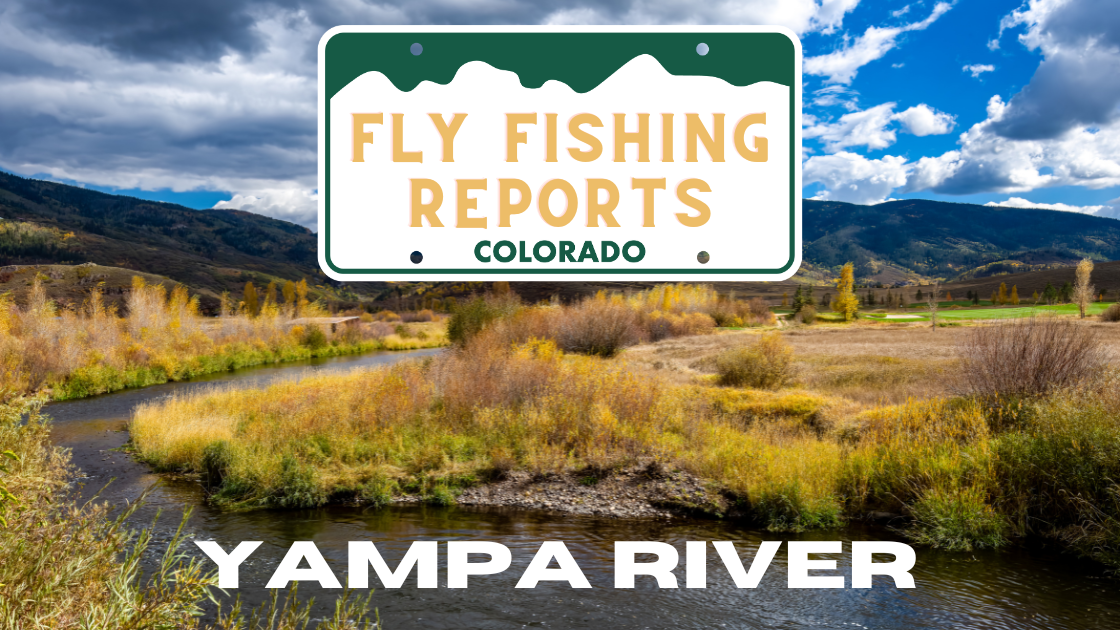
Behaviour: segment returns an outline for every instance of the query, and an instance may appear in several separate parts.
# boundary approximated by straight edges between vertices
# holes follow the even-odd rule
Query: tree
[[[1032,297],[1033,303],[1037,304],[1039,300],[1039,295],[1037,291],[1033,291]]]
[[[993,306],[997,304],[998,304],[998,293],[994,290],[990,297],[990,304]]]
[[[1059,298],[1059,291],[1050,283],[1048,283],[1044,288],[1042,295],[1042,300],[1046,302],[1049,306],[1055,304]]]
[[[1008,303],[1008,295],[1007,290],[1006,283],[1002,282],[1001,283],[998,290],[998,299],[1000,305],[1004,305]]]
[[[979,293],[974,291],[972,295],[972,304],[976,306],[979,306],[980,302],[980,298]]]
[[[1068,281],[1066,281],[1059,290],[1059,301],[1062,303],[1069,303],[1073,301],[1074,295],[1074,286]]]
[[[798,285],[793,298],[792,307],[793,313],[796,314],[800,312],[804,305],[804,300],[802,287]]]
[[[804,305],[807,306],[815,307],[816,303],[813,294],[815,289],[815,285],[811,281],[807,286],[804,297]]]
[[[832,301],[831,306],[832,310],[843,315],[846,321],[851,321],[858,311],[859,301],[853,291],[854,277],[854,269],[853,264],[849,262],[844,265],[841,270],[840,276],[836,282],[836,287],[838,291],[838,296]]]
[[[788,293],[784,293],[782,294],[782,298],[781,307],[786,309],[789,305],[789,298]]]
[[[1078,306],[1081,319],[1085,318],[1089,304],[1095,292],[1095,288],[1090,283],[1090,277],[1094,266],[1092,261],[1088,258],[1084,258],[1078,265],[1076,269],[1076,283],[1073,293],[1073,297]]]
[[[945,299],[950,302],[953,300],[952,295],[950,291],[948,291],[947,290]]]
[[[920,302],[921,301],[923,300],[923,294],[920,288],[917,291],[916,296],[916,300]]]
[[[309,288],[306,279],[301,279],[301,281],[295,285],[295,294],[296,298],[295,307],[295,316],[300,317],[305,311],[308,304],[307,296]]]
[[[939,281],[935,281],[928,295],[927,306],[930,313],[931,329],[936,331],[937,327],[937,321],[939,293],[940,293]]]
[[[290,280],[283,285],[282,294],[283,295],[285,304],[291,305],[295,305],[296,294],[295,283]]]
[[[274,306],[278,305],[278,293],[276,281],[270,281],[265,292],[265,303]]]
[[[243,294],[244,302],[244,310],[247,315],[251,317],[256,317],[260,311],[260,307],[258,294],[252,282],[251,281],[246,283]]]
[[[825,293],[821,300],[821,304],[823,308],[831,308],[831,304],[832,300],[831,294]]]
[[[1011,291],[1009,300],[1012,305],[1020,305],[1020,299],[1017,290],[1017,285],[1013,285]]]

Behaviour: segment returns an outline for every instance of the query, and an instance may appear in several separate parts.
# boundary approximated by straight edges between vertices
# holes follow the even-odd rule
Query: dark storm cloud
[[[1033,140],[1054,138],[1076,127],[1109,123],[1120,115],[1120,13],[1115,0],[1076,0],[1044,15],[1028,32],[1027,42],[1036,42],[1046,56],[1029,84],[1010,100],[1002,118],[993,124],[992,131],[1004,137],[1017,140]]]
[[[24,0],[18,13],[25,26],[69,40],[104,48],[126,58],[160,61],[214,60],[230,52],[252,54],[261,50],[264,42],[254,26],[258,20],[283,12],[301,12],[323,30],[339,24],[536,24],[558,11],[587,8],[606,21],[616,21],[632,7],[632,0],[531,2],[516,0],[488,0],[469,2],[422,0],[391,2],[358,2],[335,6],[325,3],[290,0],[194,0],[190,2],[138,0]],[[689,12],[687,4],[677,12],[684,18]]]

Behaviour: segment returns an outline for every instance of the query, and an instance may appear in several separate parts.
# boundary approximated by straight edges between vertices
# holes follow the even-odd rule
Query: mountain
[[[403,282],[399,283],[335,283],[317,268],[317,237],[304,227],[240,210],[196,210],[177,205],[109,194],[0,173],[0,265],[96,263],[105,266],[132,269],[170,278],[211,299],[226,290],[239,297],[246,280],[262,286],[271,280],[309,280],[315,295],[336,302],[374,301],[377,305],[404,305],[425,295],[463,295],[482,288],[482,283]],[[1120,259],[1120,221],[1075,213],[914,200],[894,201],[871,206],[804,199],[803,264],[794,280],[826,285],[845,262],[855,262],[859,283],[915,283],[937,278],[987,286],[989,280],[1010,273],[1064,268],[1087,255],[1099,261]],[[580,283],[517,283],[519,293],[540,300],[555,294],[574,296],[613,286],[640,290],[652,282],[605,283],[591,280]],[[764,294],[792,291],[793,283],[768,283]],[[753,291],[746,283],[717,283],[744,295]]]
[[[23,178],[0,171],[0,263],[4,265],[94,262],[100,265],[138,270],[171,278],[205,294],[216,295],[227,290],[237,294],[246,281],[293,280],[308,279],[309,284],[328,285],[328,279],[318,270],[316,236],[304,227],[244,211],[230,210],[196,210],[177,205],[109,194],[51,182]]]
[[[1087,256],[1099,260],[1120,259],[1120,220],[1061,211],[996,207],[922,200],[901,200],[868,206],[826,201],[804,200],[803,258],[819,267],[834,268],[849,261],[855,263],[857,279],[890,283],[927,278],[981,277],[1016,269],[1024,271],[1071,264]],[[1005,263],[1006,268],[984,272],[981,268],[999,262]]]

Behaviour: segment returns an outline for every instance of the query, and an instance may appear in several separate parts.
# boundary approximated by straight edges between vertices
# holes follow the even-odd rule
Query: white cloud
[[[991,51],[997,51],[1000,47],[1000,43],[998,38],[994,38],[989,40],[987,44],[987,48]]]
[[[902,8],[891,13],[892,17],[900,17],[906,14],[910,11],[911,5],[907,4]]]
[[[900,36],[907,32],[924,30],[953,7],[950,3],[939,2],[927,18],[920,21],[896,27],[870,27],[853,42],[847,43],[842,49],[823,55],[804,58],[804,74],[826,76],[829,83],[850,84],[861,67],[882,57],[896,46]]]
[[[978,78],[982,74],[986,72],[991,72],[995,70],[994,65],[986,64],[973,64],[971,65],[965,65],[962,69],[963,71],[971,73],[973,78]]]
[[[837,85],[829,85],[814,91],[813,105],[824,107],[841,106],[850,111],[854,111],[858,109],[858,94],[845,86]]]
[[[236,194],[229,200],[219,202],[212,207],[216,209],[238,209],[265,215],[299,224],[315,231],[317,227],[317,203],[318,195],[301,189],[273,189],[257,191],[253,195]]]
[[[841,152],[832,155],[811,157],[805,163],[803,169],[803,179],[806,184],[821,183],[826,189],[815,198],[861,204],[878,204],[889,198],[892,191],[906,183],[908,168],[904,157],[888,156],[873,160],[854,153]]]
[[[911,134],[918,136],[938,135],[948,133],[955,125],[954,117],[946,113],[936,111],[923,103],[894,115],[892,118],[902,123]]]
[[[866,146],[869,150],[884,149],[896,142],[896,131],[889,126],[898,121],[909,133],[919,136],[948,133],[955,124],[953,117],[921,104],[898,113],[894,113],[895,103],[889,102],[868,109],[843,115],[835,122],[817,122],[816,118],[807,122],[803,130],[803,138],[817,138],[824,142],[828,151],[838,151],[847,147]]]
[[[989,202],[983,205],[991,207],[1001,207],[1020,208],[1041,209],[1089,214],[1094,214],[1107,207],[1103,205],[1079,206],[1070,205],[1062,203],[1049,204],[1043,203],[1035,203],[1020,197],[1012,197],[1004,201],[998,202]]]

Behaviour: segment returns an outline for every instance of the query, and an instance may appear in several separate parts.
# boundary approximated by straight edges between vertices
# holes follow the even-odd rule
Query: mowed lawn
[[[1020,318],[1048,314],[1075,316],[1079,314],[1078,307],[1074,304],[984,308],[982,307],[947,310],[945,307],[952,303],[945,303],[937,313],[940,320],[983,320]],[[928,319],[928,312],[913,311],[905,313],[861,313],[860,316],[870,319],[884,319],[892,321],[911,321]],[[1101,313],[1110,306],[1113,302],[1094,302],[1089,305],[1088,314],[1093,315]]]

